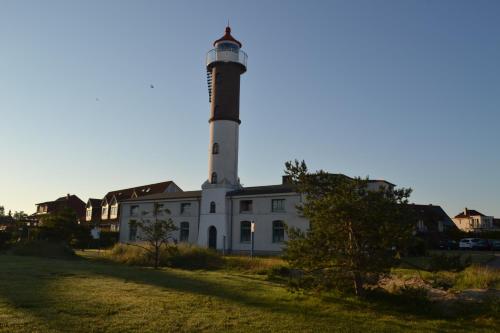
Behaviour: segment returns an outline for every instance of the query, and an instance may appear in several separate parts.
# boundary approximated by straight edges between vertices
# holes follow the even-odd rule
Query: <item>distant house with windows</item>
[[[132,199],[155,194],[183,191],[172,181],[163,182],[122,189],[108,192],[102,199],[88,199],[86,206],[86,211],[85,220],[95,227],[97,227],[101,230],[114,231],[119,231],[120,205],[125,200]]]
[[[410,204],[409,207],[413,210],[417,223],[415,227],[416,233],[421,234],[441,234],[451,230],[456,229],[456,227],[452,220],[440,206],[431,204],[427,205],[415,204]]]
[[[463,231],[468,232],[475,232],[490,231],[495,229],[493,216],[487,216],[477,211],[472,209],[464,208],[464,211],[456,215],[453,219],[453,221],[458,228]]]
[[[75,195],[67,194],[67,195],[59,198],[53,201],[48,201],[36,204],[36,211],[33,216],[38,220],[39,220],[48,214],[55,213],[59,212],[64,209],[69,209],[73,210],[76,214],[79,222],[85,221],[86,204],[79,197]]]

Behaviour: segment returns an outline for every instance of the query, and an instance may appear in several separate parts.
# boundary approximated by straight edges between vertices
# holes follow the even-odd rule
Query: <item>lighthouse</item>
[[[228,249],[228,238],[230,210],[229,203],[226,197],[226,193],[240,188],[238,173],[238,147],[240,118],[239,113],[240,85],[240,76],[247,70],[247,54],[241,50],[242,44],[231,35],[231,29],[228,25],[225,30],[225,34],[213,43],[214,48],[207,53],[206,66],[210,107],[209,126],[208,165],[207,179],[202,186],[202,194],[200,212],[200,227],[198,241],[199,245],[221,250]]]

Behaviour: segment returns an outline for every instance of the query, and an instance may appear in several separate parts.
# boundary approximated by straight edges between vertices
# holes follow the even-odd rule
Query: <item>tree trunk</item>
[[[160,250],[158,246],[155,246],[155,261],[154,268],[157,269],[158,269],[159,265],[159,250]]]
[[[353,272],[353,279],[355,294],[360,297],[364,296],[363,280],[359,272]]]

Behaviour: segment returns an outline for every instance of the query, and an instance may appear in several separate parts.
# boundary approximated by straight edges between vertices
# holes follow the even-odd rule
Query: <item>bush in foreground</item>
[[[51,242],[44,240],[35,240],[16,244],[10,251],[11,254],[25,256],[31,256],[51,258],[64,259],[72,259],[76,258],[75,252],[73,250],[70,246],[63,242]]]
[[[159,266],[163,266],[187,269],[215,269],[224,267],[224,259],[213,250],[185,244],[181,244],[175,247],[162,248],[159,255]],[[147,246],[145,243],[138,246],[123,244],[116,244],[112,249],[109,255],[110,259],[119,262],[131,265],[146,266],[150,266],[154,265],[154,258],[150,252],[143,248]]]
[[[500,290],[500,271],[495,269],[483,266],[474,265],[469,267],[463,271],[457,274],[454,285],[453,287],[458,290],[471,289],[496,289]]]
[[[205,269],[209,270],[224,269],[243,272],[252,274],[271,275],[279,275],[284,276],[288,274],[288,266],[283,259],[276,257],[257,257],[251,258],[247,256],[223,256],[213,250],[192,245],[186,244],[180,244],[177,246],[162,250],[160,254],[160,266],[187,269]],[[122,244],[116,244],[109,253],[108,257],[114,261],[131,265],[144,266],[153,266],[154,259],[149,252],[142,248],[146,244],[141,244],[141,247],[132,245]]]

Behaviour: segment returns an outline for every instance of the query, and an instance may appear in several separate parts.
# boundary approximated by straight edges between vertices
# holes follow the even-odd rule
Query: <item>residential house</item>
[[[119,231],[120,205],[125,200],[132,199],[156,194],[165,193],[181,192],[182,190],[172,180],[158,183],[145,185],[108,192],[99,202],[95,199],[90,199],[87,203],[87,221],[89,216],[94,225],[98,225],[101,230]]]
[[[487,216],[475,210],[465,208],[463,212],[460,213],[453,218],[453,221],[458,228],[463,231],[468,232],[475,232],[490,231],[495,229],[494,224],[494,216]]]
[[[61,210],[69,208],[73,210],[77,216],[79,222],[85,221],[86,204],[78,196],[74,195],[67,194],[67,195],[59,198],[53,201],[49,201],[36,204],[36,211],[34,215],[38,221],[44,216],[48,214],[60,212]]]

